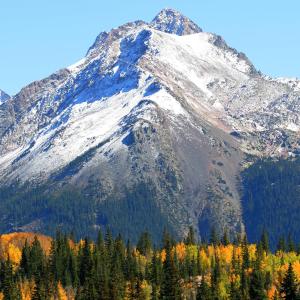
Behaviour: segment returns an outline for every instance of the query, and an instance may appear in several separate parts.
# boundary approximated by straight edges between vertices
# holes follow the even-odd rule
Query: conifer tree
[[[151,294],[152,300],[158,300],[159,293],[159,289],[162,279],[162,266],[161,259],[156,251],[154,251],[151,262],[150,271],[150,280],[152,287],[152,292]]]
[[[78,272],[78,265],[76,257],[73,251],[70,252],[69,261],[69,266],[70,274],[71,278],[72,286],[76,288],[77,287],[79,283]]]
[[[296,246],[293,238],[290,233],[288,236],[287,246],[287,250],[290,252],[295,252],[296,250]]]
[[[240,278],[240,289],[242,297],[243,300],[245,300],[249,299],[249,280],[247,275],[247,271],[250,267],[250,256],[248,247],[248,243],[246,235],[244,235],[241,246],[242,248],[242,264]]]
[[[210,236],[210,240],[209,241],[211,245],[215,245],[215,246],[219,244],[219,237],[216,230],[214,226],[213,226],[211,230]]]
[[[243,270],[245,270],[249,268],[250,266],[250,256],[248,247],[248,243],[246,235],[245,235],[242,242],[242,257],[243,261],[242,266]]]
[[[101,229],[98,231],[97,241],[97,245],[98,249],[102,249],[100,248],[104,247],[104,241]]]
[[[30,249],[29,262],[29,277],[34,276],[35,278],[39,278],[42,277],[45,267],[46,264],[44,252],[39,241],[36,236],[35,237]]]
[[[166,240],[166,245],[165,249],[166,253],[166,257],[164,262],[163,265],[163,275],[161,288],[160,299],[165,300],[173,299],[176,300],[181,299],[181,291],[179,281],[178,270],[171,252],[172,252],[171,242],[170,240]]]
[[[223,235],[222,240],[223,241],[221,241],[224,246],[226,246],[230,244],[230,240],[227,228],[226,227]]]
[[[125,249],[123,244],[120,239],[121,238],[117,238],[113,246],[113,252],[112,256],[109,283],[110,299],[117,299],[115,300],[123,299],[125,291],[125,281],[123,269],[125,258]]]
[[[268,234],[265,228],[262,233],[261,240],[260,242],[263,250],[268,253],[269,251],[269,239]]]
[[[90,274],[83,286],[79,291],[76,297],[76,300],[99,300],[99,295],[96,286],[95,281],[93,275]]]
[[[272,300],[280,300],[277,290],[275,290],[275,292],[272,298]]]
[[[80,254],[79,257],[79,279],[82,286],[84,285],[86,280],[87,280],[88,276],[90,273],[93,266],[92,265],[92,256],[90,244],[88,238],[85,238],[84,244]]]
[[[263,300],[267,299],[266,290],[265,292],[264,285],[264,280],[263,275],[259,269],[255,268],[251,275],[249,291],[250,299],[253,300]]]
[[[139,239],[136,247],[139,252],[143,255],[145,255],[145,256],[150,254],[150,251],[152,247],[152,243],[150,234],[146,231],[142,233]]]
[[[211,292],[213,299],[218,299],[219,289],[219,284],[221,276],[221,269],[219,257],[216,254],[215,256],[214,263],[211,276]]]
[[[20,264],[20,272],[22,277],[24,277],[28,276],[29,272],[30,264],[30,247],[26,239],[24,246],[22,249],[22,252]]]
[[[231,280],[230,283],[230,290],[229,292],[230,300],[242,300],[242,298],[241,291],[237,282],[233,280]]]
[[[248,278],[246,274],[246,270],[244,269],[242,269],[241,274],[240,285],[240,289],[241,299],[245,300],[249,300],[249,282]]]
[[[50,295],[49,291],[47,291],[47,288],[45,283],[43,279],[41,278],[36,278],[35,282],[35,286],[32,297],[32,300],[47,300],[51,298]]]
[[[282,252],[286,251],[286,246],[285,239],[282,235],[281,237],[280,235],[278,243],[277,248],[276,250],[278,251],[282,251]]]
[[[113,250],[113,239],[112,234],[109,227],[107,227],[105,235],[105,242],[104,240],[105,244],[106,250],[111,257]]]
[[[13,267],[9,257],[8,258],[4,263],[3,266],[3,290],[4,300],[17,300],[21,299],[20,291],[18,283],[16,282],[13,270]]]
[[[126,280],[132,281],[137,275],[138,273],[138,268],[136,258],[133,254],[133,250],[129,240],[126,246],[126,255],[124,269],[125,276]]]
[[[202,274],[201,281],[201,282],[197,290],[197,295],[196,299],[199,300],[209,300],[213,299],[212,296],[210,287],[206,281],[205,282],[204,274]]]
[[[288,300],[297,300],[297,286],[296,277],[293,268],[292,264],[290,262],[288,269],[281,285],[280,292],[283,299]]]
[[[196,243],[195,232],[193,226],[190,226],[189,229],[187,236],[184,242],[185,242],[186,245],[195,245]]]

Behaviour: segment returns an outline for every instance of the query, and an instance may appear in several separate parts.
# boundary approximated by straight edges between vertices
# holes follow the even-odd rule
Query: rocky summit
[[[129,236],[146,228],[154,235],[159,234],[165,226],[179,237],[184,236],[189,226],[193,226],[202,237],[212,226],[221,231],[227,228],[230,233],[244,231],[241,202],[240,173],[248,164],[260,157],[294,157],[299,151],[300,81],[296,79],[272,78],[260,73],[244,54],[228,46],[221,36],[204,31],[192,21],[173,9],[164,9],[150,23],[136,21],[99,34],[84,58],[72,65],[25,87],[13,97],[0,95],[0,175],[2,205],[0,215],[4,231],[19,230],[37,230],[48,233],[54,231],[57,226],[69,224],[77,233],[88,234],[102,226],[109,225],[116,232]],[[11,202],[22,207],[21,217],[13,211]]]
[[[0,105],[10,98],[10,96],[0,89]]]

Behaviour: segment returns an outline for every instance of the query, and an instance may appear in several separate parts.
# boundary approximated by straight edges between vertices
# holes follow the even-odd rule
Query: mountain
[[[149,24],[142,21],[131,22],[107,32],[101,32],[82,60],[43,79],[30,84],[0,106],[0,149],[1,199],[0,208],[1,231],[34,230],[52,234],[58,225],[81,234],[92,233],[102,226],[110,225],[114,231],[133,237],[147,227],[154,237],[159,236],[165,227],[181,238],[192,224],[202,237],[214,226],[221,231],[226,227],[231,234],[244,230],[241,202],[240,179],[241,170],[259,157],[292,157],[298,154],[300,82],[296,79],[274,79],[260,73],[244,54],[232,48],[218,35],[205,32],[193,22],[173,9],[164,9]]]
[[[10,96],[0,89],[0,105],[6,101],[10,98]]]

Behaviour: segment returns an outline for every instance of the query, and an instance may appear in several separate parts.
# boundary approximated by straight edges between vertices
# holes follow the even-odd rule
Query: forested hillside
[[[299,216],[300,206],[300,159],[298,159],[276,160],[270,159],[260,160],[256,162],[244,171],[242,175],[243,179],[243,195],[242,202],[244,215],[243,217],[246,228],[248,239],[253,242],[258,240],[261,233],[266,228],[270,235],[270,242],[273,249],[276,245],[277,241],[281,236],[288,236],[298,242],[300,241],[300,220]]]
[[[55,237],[55,233],[58,228],[62,231],[67,232],[72,232],[75,237],[79,239],[87,235],[96,240],[99,227],[109,226],[115,236],[120,232],[123,237],[136,243],[139,235],[146,229],[150,232],[154,241],[159,242],[164,228],[171,232],[174,237],[178,237],[176,230],[169,225],[167,216],[161,212],[154,200],[152,186],[149,184],[140,184],[129,190],[121,197],[115,195],[108,197],[103,201],[99,201],[91,196],[87,190],[81,190],[73,186],[60,187],[56,188],[53,183],[49,186],[40,186],[36,188],[26,187],[10,186],[6,188],[0,188],[0,232],[23,231],[29,231],[40,232]],[[97,186],[90,185],[89,190],[96,190]],[[134,219],[134,226],[132,223]]]
[[[1,254],[0,275],[0,299],[112,299],[166,299],[193,299],[197,300],[224,299],[258,300],[269,299],[298,299],[300,274],[300,255],[295,246],[287,245],[284,239],[280,240],[275,253],[270,252],[267,233],[263,233],[259,244],[248,244],[246,237],[238,238],[231,244],[226,232],[220,239],[213,230],[209,243],[196,243],[192,228],[184,241],[177,244],[166,231],[163,236],[161,247],[153,247],[150,235],[146,232],[141,235],[136,246],[124,241],[121,236],[113,237],[108,229],[103,237],[101,231],[96,242],[86,239],[75,242],[72,237],[58,233],[55,239],[39,236],[33,238],[33,234],[14,234],[1,236],[0,247],[5,251]]]

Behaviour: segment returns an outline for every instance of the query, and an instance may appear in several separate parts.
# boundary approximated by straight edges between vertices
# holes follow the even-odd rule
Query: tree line
[[[0,262],[0,299],[78,299],[91,300],[95,299],[112,300],[116,299],[171,300],[183,299],[204,300],[233,299],[231,300],[300,299],[299,283],[300,275],[300,256],[296,246],[291,242],[287,245],[285,239],[281,238],[278,243],[277,249],[274,253],[270,251],[268,235],[264,230],[259,242],[255,244],[249,244],[245,235],[236,237],[233,242],[225,230],[221,238],[213,229],[208,242],[198,242],[191,227],[186,237],[182,242],[175,241],[169,233],[165,231],[160,246],[153,245],[150,234],[145,231],[140,237],[136,245],[132,245],[129,241],[124,241],[120,235],[114,237],[108,228],[104,234],[100,231],[97,240],[93,241],[88,238],[76,242],[72,236],[58,232],[51,245],[50,251],[46,252],[37,235],[32,243],[25,242],[19,259],[13,258],[8,255]]]

